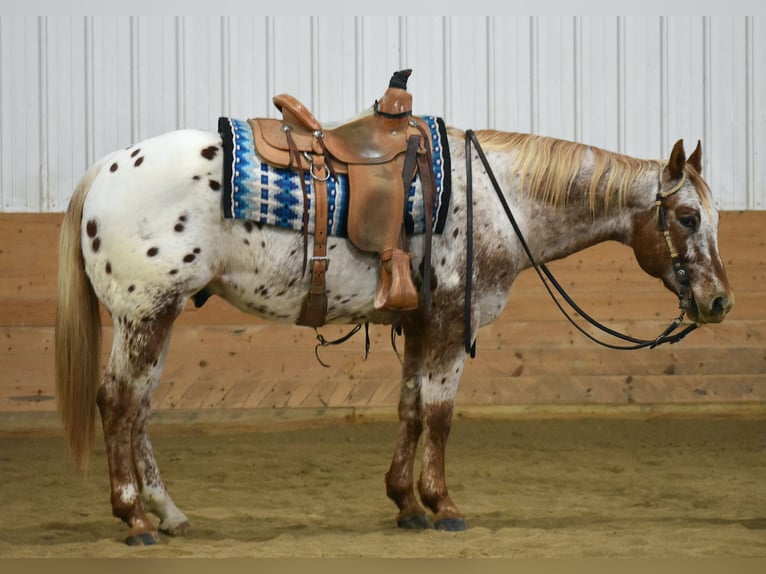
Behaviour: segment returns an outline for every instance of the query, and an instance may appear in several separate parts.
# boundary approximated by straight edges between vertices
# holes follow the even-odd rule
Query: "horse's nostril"
[[[715,315],[722,315],[726,310],[726,299],[722,296],[716,298],[713,302],[712,306],[712,310]]]

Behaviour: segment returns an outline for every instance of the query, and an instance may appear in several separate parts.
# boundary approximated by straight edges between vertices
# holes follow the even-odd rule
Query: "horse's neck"
[[[556,260],[602,242],[612,240],[627,244],[631,241],[634,217],[637,213],[646,209],[652,204],[658,175],[657,168],[651,168],[631,183],[621,205],[613,197],[609,206],[605,207],[603,183],[596,191],[594,206],[589,201],[590,174],[588,165],[584,163],[581,176],[574,181],[566,200],[556,205],[540,197],[535,198],[517,188],[518,178],[508,171],[507,187],[510,191],[510,201],[513,209],[518,209],[523,221],[519,222],[535,257],[541,262]]]

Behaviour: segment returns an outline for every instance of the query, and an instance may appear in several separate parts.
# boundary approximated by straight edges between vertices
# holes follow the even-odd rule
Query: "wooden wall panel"
[[[766,212],[724,212],[721,219],[720,246],[736,294],[736,306],[723,324],[702,327],[678,345],[630,353],[601,349],[583,337],[562,319],[531,271],[524,272],[514,285],[507,308],[497,322],[479,331],[477,359],[467,361],[458,397],[460,405],[536,405],[766,402],[766,233]],[[311,329],[269,323],[237,311],[214,298],[200,310],[189,304],[177,323],[164,376],[155,398],[156,409],[394,407],[398,398],[399,362],[389,344],[389,329],[371,325],[372,350],[365,362],[361,333],[342,347],[320,351],[329,368],[322,367],[314,357],[315,337]],[[61,214],[0,214],[0,411],[53,411],[53,330],[58,236]],[[642,338],[659,332],[677,312],[675,297],[639,270],[628,247],[607,242],[550,266],[575,299],[596,317]],[[104,360],[113,334],[109,317],[104,315]],[[327,327],[321,331],[329,338],[345,333],[346,327]]]

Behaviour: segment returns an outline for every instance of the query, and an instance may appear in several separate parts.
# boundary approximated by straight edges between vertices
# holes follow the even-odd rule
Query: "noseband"
[[[545,264],[539,263],[534,258],[517,222],[511,211],[483,150],[473,130],[467,130],[465,138],[467,226],[466,248],[465,323],[465,351],[475,357],[475,343],[472,339],[471,318],[471,300],[473,265],[472,213],[473,209],[472,188],[472,146],[476,150],[507,217],[517,236],[521,245],[529,260],[555,304],[569,322],[587,338],[604,347],[617,350],[635,350],[645,348],[654,348],[662,344],[679,342],[689,333],[699,326],[693,322],[677,333],[673,334],[681,325],[690,303],[688,295],[689,287],[689,277],[670,235],[666,214],[667,207],[665,203],[668,197],[679,191],[685,182],[685,174],[677,185],[665,192],[661,191],[662,183],[660,179],[656,199],[660,229],[668,246],[675,275],[681,287],[679,296],[681,313],[662,333],[652,340],[638,339],[611,329],[594,319],[580,308],[564,290]],[[593,336],[578,324],[565,309],[554,293],[554,289],[575,312],[600,331],[630,344],[626,345],[616,345],[605,342]]]
[[[692,302],[689,297],[690,282],[689,275],[671,237],[666,214],[667,207],[666,200],[681,189],[686,181],[686,175],[683,174],[681,180],[672,188],[664,192],[661,190],[662,186],[661,175],[658,184],[658,190],[656,197],[657,216],[659,227],[665,239],[669,252],[672,266],[676,279],[680,286],[679,294],[680,306],[682,313],[681,318]]]

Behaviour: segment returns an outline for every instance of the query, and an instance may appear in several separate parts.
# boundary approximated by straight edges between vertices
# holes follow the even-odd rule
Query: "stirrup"
[[[374,303],[375,310],[402,311],[416,309],[418,305],[418,294],[411,277],[410,266],[410,261],[408,253],[400,249],[389,249],[381,254],[380,280]]]

